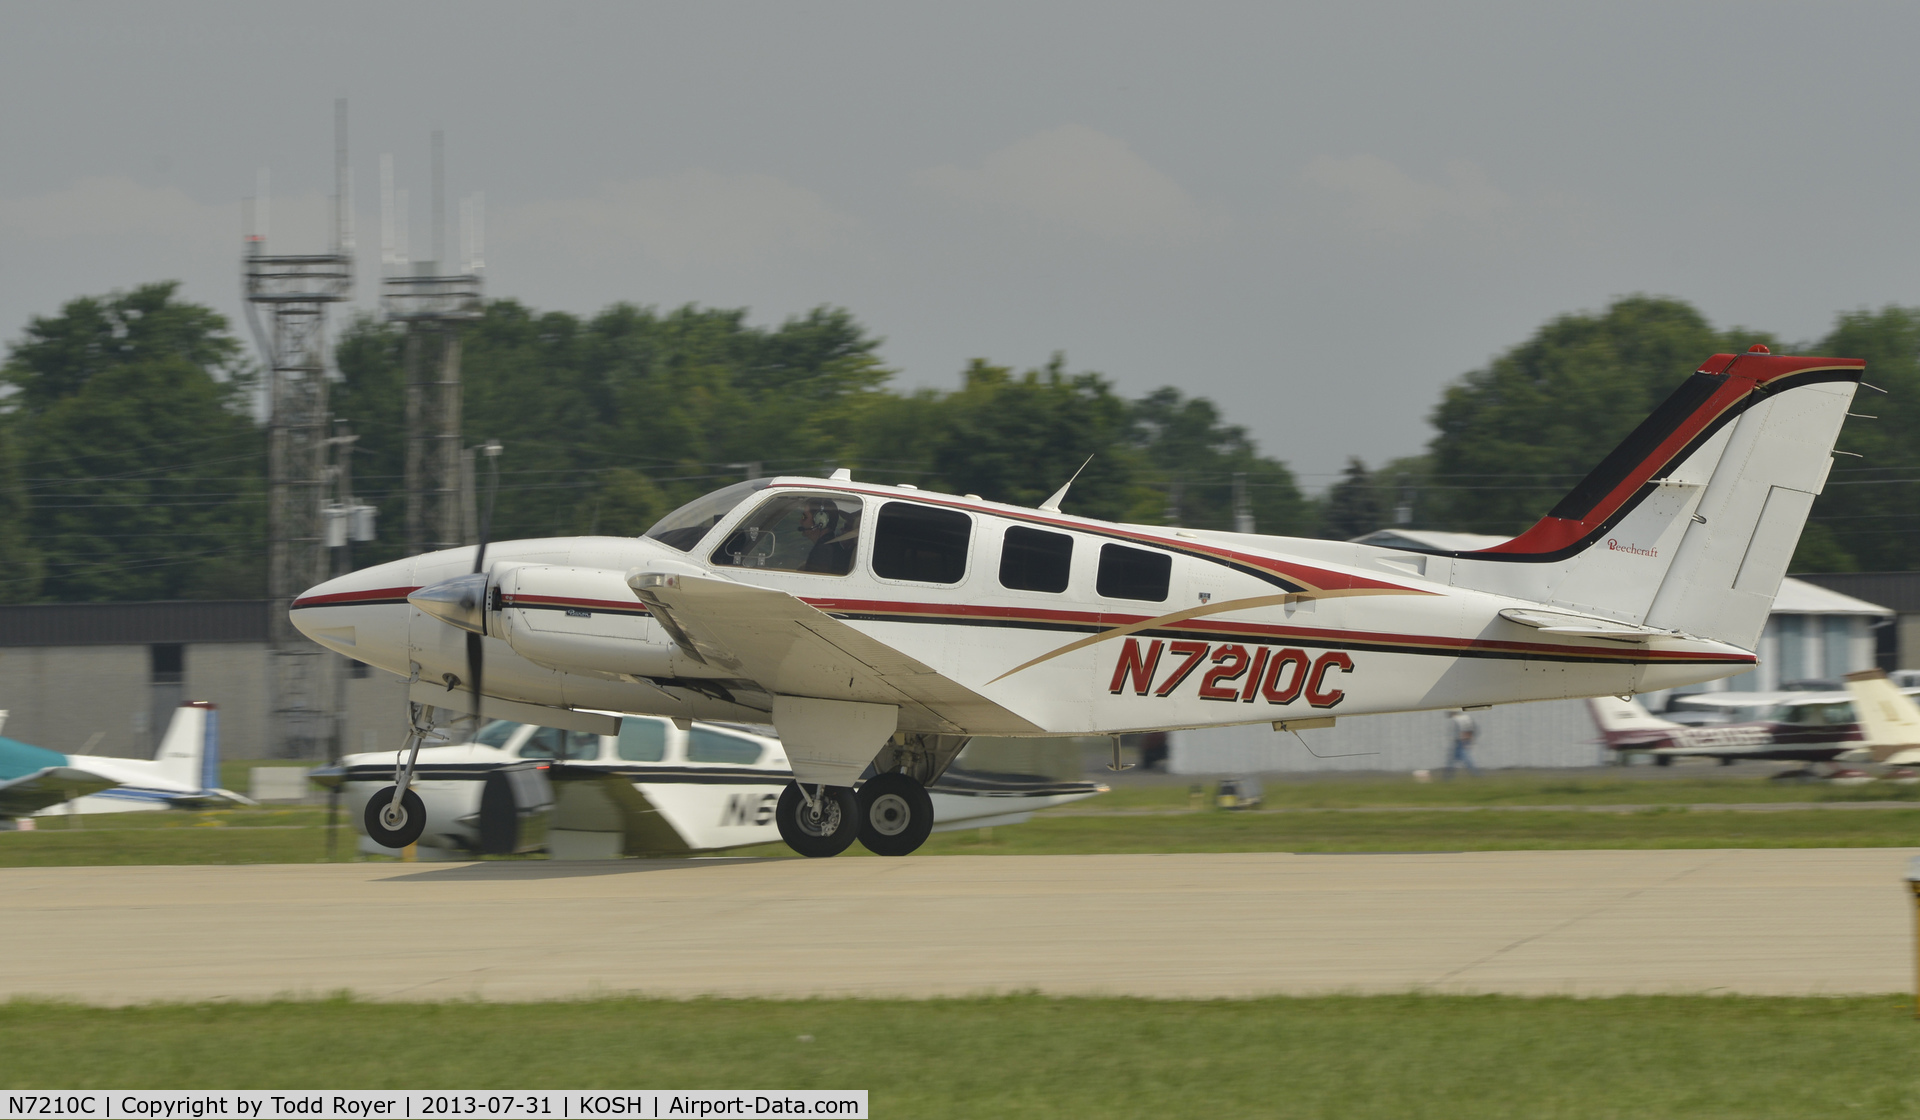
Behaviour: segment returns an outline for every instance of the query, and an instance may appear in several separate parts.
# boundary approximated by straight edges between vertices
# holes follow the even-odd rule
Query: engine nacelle
[[[626,583],[626,572],[606,569],[551,565],[501,565],[494,570],[497,598],[488,620],[488,632],[506,641],[517,654],[538,665],[565,672],[658,678],[715,677],[725,674],[686,655],[651,616]]]

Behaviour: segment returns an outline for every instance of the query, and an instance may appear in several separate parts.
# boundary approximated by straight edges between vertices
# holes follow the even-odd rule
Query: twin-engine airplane
[[[430,731],[433,704],[458,709],[466,691],[481,715],[611,734],[614,721],[576,708],[775,725],[796,778],[779,799],[776,821],[787,844],[807,856],[834,856],[860,836],[898,855],[914,849],[932,825],[927,787],[971,736],[1103,735],[1270,721],[1279,729],[1324,726],[1340,716],[1646,692],[1733,675],[1756,665],[1755,647],[1864,369],[1861,360],[1777,356],[1760,348],[1710,358],[1539,522],[1513,540],[1475,552],[1417,552],[1371,545],[1105,522],[1061,512],[1064,487],[1036,509],[850,479],[783,477],[730,485],[667,515],[640,539],[589,537],[529,540],[431,553],[363,570],[314,587],[292,604],[293,622],[316,642],[412,680],[414,750]],[[369,809],[369,828],[392,847],[419,833],[420,809],[404,765],[390,799]]]

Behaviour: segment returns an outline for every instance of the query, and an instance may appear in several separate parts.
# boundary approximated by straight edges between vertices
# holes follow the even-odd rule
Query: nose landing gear
[[[877,856],[904,856],[918,849],[929,836],[933,826],[933,810],[930,795],[920,783],[897,771],[878,775],[863,784],[857,792],[860,842]]]
[[[419,750],[427,740],[444,741],[445,737],[435,732],[434,709],[414,702],[410,707],[410,727],[406,744],[402,747],[407,759],[398,770],[396,784],[379,791],[369,800],[362,819],[368,836],[378,844],[390,848],[404,848],[418,840],[427,824],[423,801],[410,788]]]
[[[421,797],[409,789],[397,800],[393,795],[397,787],[389,787],[378,792],[367,804],[363,819],[368,836],[377,844],[390,848],[403,848],[417,841],[424,831],[426,815]]]
[[[853,843],[860,830],[857,804],[854,792],[844,787],[815,786],[808,792],[797,782],[787,786],[780,796],[776,810],[776,823],[782,839],[797,853],[812,858],[823,858],[838,855]]]

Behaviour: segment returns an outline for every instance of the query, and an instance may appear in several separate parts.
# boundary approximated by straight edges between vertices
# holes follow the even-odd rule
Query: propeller
[[[490,536],[490,525],[498,489],[498,458],[503,449],[498,441],[490,440],[479,449],[488,459],[490,471],[488,496],[481,516],[473,574],[479,576],[480,616],[484,627],[487,591],[484,564]],[[471,693],[471,714],[476,732],[480,729],[482,682],[484,665],[483,630],[469,630],[466,635],[467,675]]]

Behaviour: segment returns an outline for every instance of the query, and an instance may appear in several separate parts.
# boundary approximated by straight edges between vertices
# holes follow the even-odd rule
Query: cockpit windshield
[[[722,519],[756,492],[770,484],[771,479],[759,479],[735,484],[716,491],[683,506],[667,515],[649,529],[644,535],[683,552],[689,552]]]

